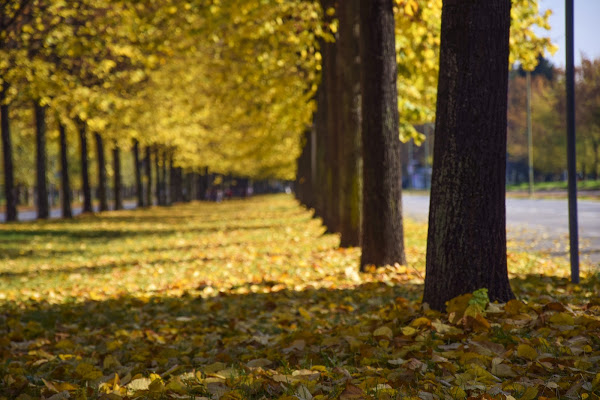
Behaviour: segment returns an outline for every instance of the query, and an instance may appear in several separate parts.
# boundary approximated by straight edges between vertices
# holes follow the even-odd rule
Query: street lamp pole
[[[576,161],[575,121],[574,54],[574,4],[573,0],[565,0],[566,34],[566,71],[567,139],[568,187],[569,219],[570,251],[571,273],[571,281],[574,283],[579,283],[579,258],[577,204],[577,184]]]

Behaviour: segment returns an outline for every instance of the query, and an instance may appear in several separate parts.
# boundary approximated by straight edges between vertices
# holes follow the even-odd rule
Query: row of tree
[[[161,165],[167,164],[197,174],[208,167],[212,172],[258,179],[273,177],[292,179],[301,133],[310,120],[320,67],[318,41],[329,34],[329,26],[322,23],[320,5],[313,2],[250,2],[239,0],[147,0],[136,2],[121,0],[86,0],[75,2],[48,0],[20,0],[0,3],[0,93],[4,188],[8,220],[16,218],[16,188],[23,185],[36,185],[39,217],[47,215],[45,203],[48,176],[53,179],[56,171],[74,171],[82,178],[70,181],[83,191],[87,210],[90,183],[88,159],[95,147],[98,191],[102,209],[105,205],[105,145],[115,149],[148,148],[158,152]],[[52,172],[47,171],[47,141],[49,137],[59,141],[64,152],[51,147]],[[114,163],[112,173],[117,178],[120,163]],[[79,143],[80,151],[77,155],[70,143]],[[86,142],[90,134],[94,143]]]
[[[531,31],[533,24],[548,28],[546,20],[529,2],[513,2],[501,0],[483,2],[457,1],[448,3],[385,0],[369,1],[351,0],[338,3],[330,15],[336,17],[339,25],[335,42],[322,43],[323,75],[317,95],[317,108],[312,129],[305,132],[305,146],[298,160],[297,195],[301,202],[315,209],[330,232],[341,232],[341,246],[359,246],[363,249],[359,268],[364,271],[370,265],[405,264],[401,199],[400,138],[418,137],[412,124],[436,120],[425,290],[424,301],[436,309],[443,309],[446,300],[463,293],[486,287],[492,300],[505,301],[513,297],[507,278],[504,200],[505,187],[507,96],[509,60],[520,60],[524,67],[534,69],[538,55],[551,46],[547,40],[537,38]],[[509,32],[512,21],[512,47],[509,53]],[[325,9],[335,6],[332,2],[322,1]]]

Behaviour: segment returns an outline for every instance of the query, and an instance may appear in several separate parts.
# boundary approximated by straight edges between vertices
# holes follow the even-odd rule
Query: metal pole
[[[573,0],[565,0],[566,18],[566,82],[567,98],[566,102],[567,106],[567,142],[568,184],[569,222],[570,246],[571,278],[572,283],[579,283],[579,260],[577,202],[577,184],[576,161],[575,120],[574,57],[574,9]]]
[[[526,70],[527,101],[526,109],[527,115],[527,127],[528,149],[528,165],[529,187],[529,196],[532,196],[534,191],[534,185],[533,162],[533,154],[532,131],[532,123],[531,100],[531,72]]]

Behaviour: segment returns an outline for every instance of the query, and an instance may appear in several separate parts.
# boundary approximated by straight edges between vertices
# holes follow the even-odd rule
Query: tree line
[[[330,232],[340,232],[342,246],[361,246],[360,270],[365,272],[370,266],[405,264],[402,216],[399,133],[418,138],[408,127],[435,119],[435,136],[424,299],[433,309],[443,309],[447,300],[464,293],[487,287],[491,300],[506,301],[514,297],[508,282],[506,256],[505,191],[507,99],[509,63],[518,58],[525,68],[534,69],[538,55],[551,43],[536,38],[527,52],[521,47],[513,51],[509,48],[509,35],[518,38],[535,23],[545,26],[544,17],[537,14],[537,7],[523,12],[519,3],[510,1],[498,0],[477,4],[467,1],[445,2],[441,8],[441,31],[419,29],[436,23],[429,20],[433,7],[425,8],[422,2],[363,1],[355,0],[336,4],[335,12],[339,25],[335,42],[323,43],[323,75],[317,95],[317,105],[311,130],[306,130],[303,151],[298,159],[297,196],[302,203],[314,209]],[[407,20],[417,33],[432,35],[432,49],[439,42],[439,63],[431,68],[433,80],[427,81],[405,72],[418,58],[404,56]],[[406,107],[412,92],[403,86],[406,75],[423,85],[421,93],[437,95],[436,102],[421,96],[422,104]],[[421,55],[419,66],[428,64],[428,48],[413,45],[409,49]],[[398,33],[398,25],[405,29]]]

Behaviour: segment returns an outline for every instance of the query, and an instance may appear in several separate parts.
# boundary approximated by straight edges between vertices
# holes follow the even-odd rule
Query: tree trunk
[[[442,32],[431,195],[429,221],[424,299],[433,309],[443,310],[448,299],[486,287],[490,300],[507,301],[514,297],[509,284],[507,273],[505,215],[505,191],[506,141],[510,0],[488,0],[484,2],[475,2],[468,0],[457,0],[444,2],[442,14]]]
[[[122,187],[120,155],[120,151],[119,147],[115,144],[113,151],[113,158],[114,180],[114,209],[119,210],[123,209],[122,192]]]
[[[107,211],[108,209],[107,193],[106,172],[106,164],[105,157],[103,140],[101,136],[97,133],[94,134],[96,143],[98,170],[98,195],[100,211]]]
[[[208,167],[204,167],[201,176],[201,180],[199,184],[199,187],[198,200],[205,200],[208,189],[209,183],[209,176]]]
[[[339,101],[337,87],[338,80],[336,60],[337,54],[337,42],[327,42],[322,50],[324,65],[323,73],[324,75],[325,89],[328,93],[326,105],[326,118],[327,140],[325,151],[326,163],[326,191],[327,199],[326,203],[327,227],[329,232],[340,232],[340,212],[339,205],[340,193],[339,170],[340,168],[338,155],[340,151],[338,140],[339,132],[337,111]]]
[[[189,173],[184,173],[185,190],[183,194],[183,201],[185,202],[189,202],[192,200],[193,186],[193,174]]]
[[[153,205],[152,186],[152,166],[151,149],[149,145],[145,149],[145,173],[147,181],[146,186],[146,200],[145,204],[148,208]]]
[[[327,120],[326,107],[328,94],[325,89],[323,81],[320,83],[316,96],[317,100],[317,107],[314,118],[314,122],[316,134],[316,169],[315,192],[315,215],[319,217],[323,220],[323,224],[327,225],[326,205],[328,193],[327,192],[326,173],[325,173],[327,138]]]
[[[36,168],[37,210],[37,219],[47,219],[49,216],[49,210],[48,191],[46,174],[47,170],[46,134],[46,122],[45,118],[46,114],[46,107],[40,105],[36,102],[34,102],[34,110],[36,126]]]
[[[154,147],[155,174],[156,176],[155,185],[155,189],[156,205],[163,206],[161,193],[162,181],[160,163],[160,156],[159,152],[158,147]]]
[[[0,127],[2,139],[3,160],[6,209],[6,221],[9,222],[16,221],[18,216],[17,211],[17,201],[16,190],[14,182],[14,170],[12,146],[10,131],[9,108],[8,104],[5,104],[6,98],[6,91],[8,90],[8,86],[5,82],[0,93]]]
[[[83,212],[85,213],[93,211],[92,205],[92,201],[91,188],[89,178],[89,170],[88,149],[87,134],[86,123],[83,121],[78,121],[79,128],[81,164],[82,188],[84,200],[83,205]]]
[[[340,156],[339,169],[340,191],[339,190],[340,230],[341,236],[340,247],[351,247],[360,246],[360,235],[362,192],[362,172],[360,116],[360,65],[359,60],[360,54],[358,28],[359,24],[360,0],[344,0],[338,4],[339,36],[337,43],[337,61],[338,83],[337,90],[338,96],[339,140],[338,151]]]
[[[401,187],[401,172],[399,130],[399,122],[396,81],[397,75],[393,6],[393,0],[361,0],[360,19],[362,118],[363,178],[363,207],[361,236],[362,250],[360,265],[362,271],[369,265],[379,266],[398,263],[405,264],[402,212]]]
[[[164,149],[163,154],[163,162],[162,166],[163,170],[163,186],[162,190],[163,196],[163,204],[168,206],[172,204],[173,198],[172,199],[173,194],[172,194],[169,186],[171,182],[170,176],[168,176],[173,169],[173,161],[171,157],[169,157],[168,151]]]
[[[144,205],[143,186],[142,182],[141,169],[140,157],[139,146],[139,142],[136,138],[134,141],[133,148],[132,148],[134,159],[134,164],[135,182],[137,203],[137,207],[143,207]]]
[[[72,218],[71,200],[71,188],[68,169],[68,151],[66,133],[66,128],[60,121],[58,126],[59,130],[60,161],[61,167],[61,205],[63,218]]]

